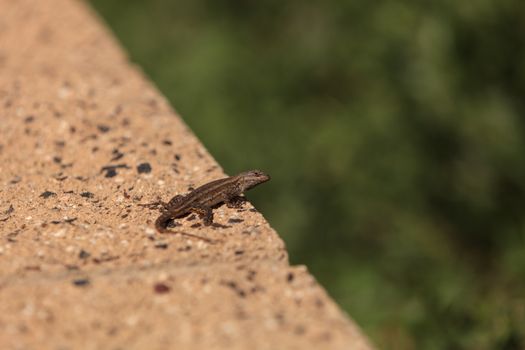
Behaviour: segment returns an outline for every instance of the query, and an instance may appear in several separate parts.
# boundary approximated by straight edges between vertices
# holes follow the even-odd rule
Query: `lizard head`
[[[251,170],[242,173],[238,175],[240,179],[243,190],[248,190],[254,187],[259,184],[263,183],[270,180],[270,176],[259,170]]]

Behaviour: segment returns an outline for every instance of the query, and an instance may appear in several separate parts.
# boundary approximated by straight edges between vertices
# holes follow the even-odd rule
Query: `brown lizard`
[[[167,203],[160,201],[141,205],[149,208],[160,207],[163,209],[163,213],[156,219],[155,226],[158,232],[163,233],[177,233],[211,242],[213,242],[206,238],[183,232],[169,230],[167,227],[170,220],[178,218],[193,212],[198,214],[203,220],[204,225],[208,226],[213,223],[213,207],[221,203],[225,203],[230,207],[240,207],[244,199],[241,195],[246,191],[260,184],[270,180],[270,176],[258,170],[250,170],[237,175],[213,181],[199,187],[185,195],[176,195]]]

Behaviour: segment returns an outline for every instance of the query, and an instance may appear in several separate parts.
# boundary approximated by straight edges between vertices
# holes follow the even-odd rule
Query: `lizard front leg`
[[[243,205],[247,200],[244,196],[234,196],[225,201],[225,202],[228,208],[241,208]]]

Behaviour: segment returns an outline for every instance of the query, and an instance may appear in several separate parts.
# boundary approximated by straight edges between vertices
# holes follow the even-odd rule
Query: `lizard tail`
[[[157,218],[155,222],[155,227],[159,233],[168,233],[171,231],[167,229],[168,222],[170,221],[171,217],[172,216],[168,213],[164,213]]]
[[[168,234],[180,234],[189,237],[197,239],[202,240],[209,243],[215,243],[215,241],[210,239],[189,233],[184,232],[180,231],[173,231],[168,229],[167,226],[172,217],[169,213],[165,213],[158,217],[156,221],[155,222],[155,227],[159,233]]]

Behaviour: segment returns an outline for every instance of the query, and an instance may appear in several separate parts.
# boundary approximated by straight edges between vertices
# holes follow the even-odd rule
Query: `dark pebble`
[[[293,281],[295,276],[294,275],[291,271],[289,274],[288,272],[287,279],[287,280],[289,283]]]
[[[110,129],[110,127],[106,125],[98,125],[97,127],[99,131],[103,133],[107,133]]]
[[[113,177],[117,175],[117,173],[116,169],[120,168],[124,168],[128,169],[129,167],[125,164],[119,164],[117,165],[110,165],[102,167],[101,172],[106,172],[105,177]]]
[[[78,219],[75,217],[73,218],[66,219],[65,218],[64,223],[67,223],[71,224]]]
[[[73,284],[76,286],[81,287],[89,285],[90,283],[89,279],[85,278],[80,278],[82,279],[77,279],[73,280]]]
[[[158,294],[163,294],[168,293],[171,289],[169,286],[163,283],[156,283],[154,286],[154,292]]]
[[[15,178],[13,178],[10,182],[10,184],[14,184],[18,183],[23,179],[19,176],[15,176]]]
[[[56,196],[56,193],[50,191],[46,191],[44,192],[39,196],[42,198],[46,199],[52,196]]]
[[[231,218],[233,219],[229,219],[228,222],[231,223],[239,223],[244,221],[245,220],[241,219]]]
[[[121,159],[124,155],[124,153],[123,153],[117,152],[119,153],[114,153],[113,158],[112,156],[111,161],[115,161]]]
[[[89,258],[91,254],[88,252],[84,250],[81,250],[79,253],[78,257],[81,259],[85,259]]]
[[[67,175],[63,175],[63,173],[58,173],[53,176],[56,180],[61,181],[65,180],[69,177]]]
[[[87,192],[83,192],[79,195],[85,198],[94,198],[94,194],[90,192],[89,192],[85,191]]]
[[[105,176],[105,177],[110,178],[116,176],[117,174],[116,170],[112,168],[113,169],[107,169]]]
[[[137,170],[139,174],[144,173],[150,173],[152,169],[150,164],[148,163],[142,163],[137,166]]]
[[[13,205],[9,205],[11,206],[4,212],[5,215],[12,214],[10,213],[14,212],[14,208]]]

